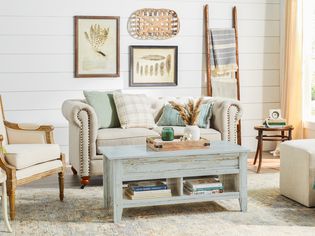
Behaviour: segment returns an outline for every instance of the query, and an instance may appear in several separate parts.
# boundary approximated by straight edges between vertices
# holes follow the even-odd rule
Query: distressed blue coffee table
[[[147,150],[146,145],[136,146],[126,146],[104,147],[99,149],[104,156],[104,173],[103,177],[104,193],[104,207],[113,209],[114,224],[120,222],[124,208],[187,203],[229,199],[239,199],[240,207],[241,211],[247,211],[247,154],[249,150],[236,144],[223,141],[212,142],[209,148],[200,150],[158,151]],[[124,197],[123,186],[123,182],[128,181],[149,180],[151,179],[166,179],[167,184],[172,192],[173,197],[135,200],[131,200]],[[218,175],[224,186],[224,192],[219,194],[207,195],[185,195],[183,191],[183,182],[185,177],[204,176],[209,175]]]

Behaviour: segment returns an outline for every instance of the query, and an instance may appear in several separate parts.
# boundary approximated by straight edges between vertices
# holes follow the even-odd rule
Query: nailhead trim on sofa
[[[87,113],[88,117],[88,125],[89,129],[88,132],[88,136],[87,141],[89,145],[90,143],[90,115],[88,110],[86,109],[82,109],[77,113],[77,117],[80,122],[80,138],[79,136],[80,142],[80,171],[81,177],[84,176],[89,176],[90,172],[90,161],[91,155],[90,148],[88,150],[88,154],[89,158],[88,159],[88,163],[86,163],[88,167],[88,171],[86,174],[83,167],[85,163],[84,164],[83,151],[83,123],[80,117],[79,116],[80,112],[83,111]],[[90,145],[88,146],[90,147]]]
[[[228,118],[228,123],[229,125],[230,123],[230,109],[231,107],[235,107],[237,110],[236,114],[235,112],[234,120],[234,124],[235,124],[234,128],[233,139],[231,138],[232,134],[231,133],[230,126],[228,125],[228,141],[234,141],[232,142],[237,143],[237,118],[240,111],[239,107],[233,104],[231,104],[228,109],[228,115],[227,120]]]

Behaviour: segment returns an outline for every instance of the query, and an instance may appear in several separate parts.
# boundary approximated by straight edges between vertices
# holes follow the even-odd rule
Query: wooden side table
[[[262,161],[263,141],[279,141],[283,142],[292,139],[292,134],[293,126],[290,125],[279,128],[269,128],[263,125],[258,125],[260,126],[255,126],[254,129],[258,131],[258,136],[256,136],[257,141],[258,140],[257,144],[257,148],[254,161],[253,164],[254,166],[256,163],[258,155],[259,157],[259,162],[257,170],[257,173],[259,173],[261,168]],[[267,132],[270,131],[277,131],[281,133],[278,135],[276,134],[268,135],[262,133]]]

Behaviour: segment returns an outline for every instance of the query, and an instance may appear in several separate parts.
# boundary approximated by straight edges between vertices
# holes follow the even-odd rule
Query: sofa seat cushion
[[[218,131],[214,129],[204,128],[200,128],[200,133],[201,137],[211,141],[214,141],[221,140],[221,133]],[[177,126],[171,126],[174,130],[174,134],[177,135],[184,135],[184,131],[185,127]],[[153,130],[160,134],[163,128],[163,126],[160,126],[156,128]]]
[[[29,167],[37,164],[42,163],[60,158],[60,149],[59,145],[55,144],[11,144],[5,145],[6,157],[6,161],[17,169],[21,169]]]
[[[102,129],[98,130],[97,141],[96,140],[97,148],[97,154],[101,154],[99,147],[106,146],[132,145],[144,145],[146,142],[146,137],[151,136],[160,136],[163,126],[161,126],[152,130],[144,128],[128,128],[130,129],[114,128]],[[208,129],[200,128],[201,136],[202,137],[211,141],[221,140],[221,133],[216,130],[212,129]],[[176,135],[183,135],[185,127],[173,126],[174,131]],[[99,159],[100,156],[96,155],[93,159]]]
[[[144,128],[130,128],[126,129],[118,128],[109,128],[107,129],[102,129],[98,130],[97,139],[96,144],[97,142],[97,148],[103,146],[107,146],[128,145],[134,145],[145,144],[146,140],[146,137],[151,136],[156,136],[160,135],[156,132],[152,130]],[[100,154],[99,150],[97,150],[99,155]]]

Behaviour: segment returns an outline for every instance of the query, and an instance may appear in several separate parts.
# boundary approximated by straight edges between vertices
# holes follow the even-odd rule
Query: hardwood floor
[[[268,173],[272,173],[279,172],[280,168],[280,157],[275,157],[271,154],[268,152],[263,152],[262,166],[261,167],[260,174]],[[250,173],[253,172],[257,173],[256,172],[258,165],[258,160],[255,166],[253,164],[255,153],[250,153],[248,159],[248,169]]]
[[[58,175],[54,175],[56,176],[50,176],[41,180],[32,182],[32,183],[21,186],[18,187],[21,188],[47,188],[58,187]],[[70,166],[66,171],[64,178],[65,189],[70,188],[80,188],[81,184],[80,183],[80,178],[77,174],[75,177],[72,172]],[[102,186],[102,176],[92,177],[89,186]]]
[[[264,152],[263,157],[262,166],[260,174],[278,172],[280,165],[280,161],[279,157],[274,157],[268,152]],[[44,179],[37,181],[32,182],[32,183],[21,186],[18,188],[47,188],[58,187],[58,175],[50,176]],[[65,176],[65,188],[80,188],[80,179],[78,175],[74,176],[70,168],[67,168]],[[254,167],[253,160],[255,153],[250,153],[248,159],[248,169],[250,174],[256,173],[257,163]],[[102,186],[102,176],[101,176],[91,178],[90,186]]]

